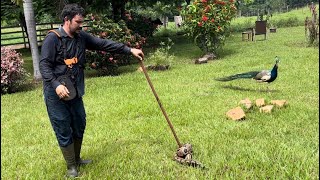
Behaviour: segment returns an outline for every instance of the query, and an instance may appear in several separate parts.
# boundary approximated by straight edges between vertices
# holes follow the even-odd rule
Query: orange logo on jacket
[[[74,64],[76,64],[78,61],[77,57],[74,57],[70,59],[65,59],[64,61],[66,65],[70,68],[72,68]]]

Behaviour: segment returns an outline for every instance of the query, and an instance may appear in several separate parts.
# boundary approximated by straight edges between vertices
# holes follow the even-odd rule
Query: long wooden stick
[[[165,117],[165,118],[169,125],[172,132],[179,147],[179,148],[182,147],[182,146],[176,134],[172,124],[167,115],[165,110],[164,109],[156,92],[153,86],[153,84],[152,84],[147,72],[144,66],[143,61],[139,61],[140,63],[141,68],[142,68],[148,83],[155,97],[162,112]]]

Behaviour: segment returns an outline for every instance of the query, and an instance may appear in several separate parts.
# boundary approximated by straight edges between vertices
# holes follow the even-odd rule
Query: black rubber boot
[[[67,165],[67,176],[72,178],[77,177],[78,177],[79,173],[78,174],[77,166],[75,158],[74,143],[73,143],[65,147],[60,147],[61,150]]]
[[[92,160],[88,159],[89,160],[84,160],[80,158],[80,154],[81,150],[82,142],[83,139],[74,138],[74,145],[75,159],[78,166],[83,165],[89,164],[92,163]]]

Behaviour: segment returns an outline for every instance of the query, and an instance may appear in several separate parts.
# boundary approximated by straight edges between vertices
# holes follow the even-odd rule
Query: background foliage
[[[184,18],[183,26],[185,26],[189,36],[193,38],[196,44],[200,49],[206,53],[215,53],[217,49],[223,45],[231,20],[235,17],[236,13],[236,7],[233,0],[228,1],[210,0],[203,0],[199,1],[195,0],[192,4],[184,6],[182,12],[181,12]]]
[[[194,158],[207,166],[208,170],[204,171],[179,165],[172,158],[176,150],[177,145],[149,87],[143,74],[137,71],[138,64],[120,67],[121,76],[88,77],[88,70],[86,70],[86,94],[84,98],[87,117],[87,127],[83,143],[82,158],[92,158],[94,164],[80,168],[82,179],[217,179],[319,179],[319,49],[305,46],[304,25],[287,28],[279,28],[277,33],[271,33],[266,41],[247,42],[241,41],[241,33],[233,33],[226,40],[226,45],[220,52],[218,59],[202,65],[195,65],[193,60],[201,55],[202,51],[184,36],[171,36],[174,44],[168,53],[174,54],[173,65],[170,71],[160,72],[149,71],[149,75],[182,143],[192,142],[194,150]],[[66,167],[49,120],[43,99],[42,86],[19,93],[1,95],[1,179],[63,179]],[[227,120],[225,116],[226,111],[237,106],[240,100],[245,98],[254,99],[265,98],[267,102],[274,99],[287,99],[289,104],[287,108],[277,109],[271,114],[262,114],[255,110],[247,114],[246,121],[236,122]],[[271,92],[267,94],[265,84],[255,83],[249,80],[233,81],[225,84],[212,80],[215,78],[240,72],[273,68],[275,54],[281,58],[278,79],[270,85]],[[30,56],[23,59],[31,62]]]
[[[135,32],[127,27],[126,23],[122,20],[117,23],[113,22],[113,20],[109,19],[104,15],[98,15],[88,14],[88,18],[92,19],[88,22],[89,28],[85,29],[88,33],[90,33],[100,38],[113,40],[113,41],[125,43],[127,46],[136,48],[141,49],[146,42],[146,38]],[[102,51],[92,51],[86,50],[86,58],[90,68],[96,69],[104,75],[117,75],[117,67],[120,65],[128,65],[132,60],[133,62],[133,57],[127,55],[119,54],[112,54],[108,52]],[[132,28],[136,27],[134,23],[141,23],[138,21],[134,21],[131,25]],[[147,29],[149,24],[145,23],[144,25]]]
[[[25,79],[29,74],[27,73],[23,67],[24,62],[22,58],[20,53],[16,52],[17,51],[9,47],[6,47],[2,46],[1,49],[1,94],[10,93],[14,92],[18,89],[20,85],[22,85]]]

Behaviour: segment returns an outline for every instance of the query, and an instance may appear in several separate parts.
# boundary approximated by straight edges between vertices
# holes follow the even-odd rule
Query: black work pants
[[[44,92],[44,96],[48,114],[50,121],[58,141],[59,146],[65,147],[73,143],[73,138],[82,139],[84,132],[86,124],[86,115],[82,98],[77,96],[73,99],[69,101],[65,101],[59,98],[55,91],[52,87],[47,87]]]

